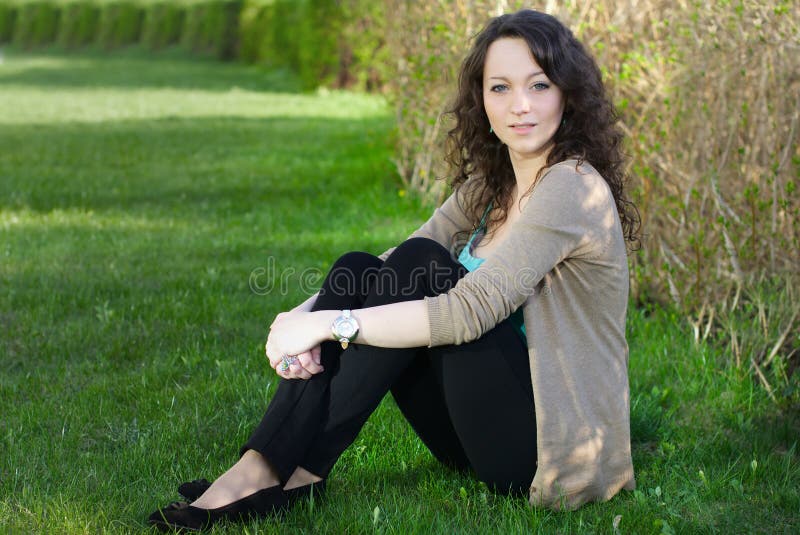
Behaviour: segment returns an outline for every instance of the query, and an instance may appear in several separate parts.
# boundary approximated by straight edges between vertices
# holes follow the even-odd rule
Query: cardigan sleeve
[[[464,343],[476,339],[505,319],[531,296],[542,278],[558,264],[568,258],[599,255],[611,242],[616,221],[616,209],[610,190],[601,176],[588,164],[576,169],[575,163],[565,162],[554,166],[542,177],[508,236],[479,268],[463,277],[450,291],[435,297],[426,298],[431,334],[429,346]]]
[[[459,231],[471,229],[471,224],[464,211],[464,204],[469,182],[457,188],[420,228],[415,231],[407,238],[422,237],[432,239],[446,248],[450,249],[453,236]],[[385,260],[395,250],[394,246],[378,256],[381,260]]]

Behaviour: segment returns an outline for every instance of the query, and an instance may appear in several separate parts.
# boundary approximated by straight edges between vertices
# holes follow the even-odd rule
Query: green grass
[[[342,93],[296,94],[297,81],[285,74],[176,58],[28,55],[6,51],[0,70],[0,533],[142,532],[151,510],[176,498],[176,483],[199,477],[215,477],[231,463],[274,391],[276,381],[263,356],[262,343],[271,317],[304,298],[338,254],[355,248],[378,253],[401,239],[425,218],[430,208],[402,193],[391,162],[392,113],[379,97]],[[726,367],[727,357],[711,347],[693,345],[683,319],[664,311],[630,311],[633,451],[639,489],[563,515],[530,509],[523,500],[494,496],[483,485],[438,466],[403,420],[392,400],[387,398],[334,469],[325,501],[306,504],[279,518],[244,525],[248,533],[307,532],[338,533],[611,533],[618,514],[620,533],[792,533],[800,529],[800,465],[797,448],[800,425],[796,414],[779,412],[748,376]],[[215,532],[241,533],[243,526],[220,526]],[[271,291],[252,291],[251,275],[257,283]]]

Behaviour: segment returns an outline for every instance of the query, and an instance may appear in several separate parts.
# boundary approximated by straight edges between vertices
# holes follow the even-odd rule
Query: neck
[[[539,173],[547,164],[547,158],[549,149],[534,157],[523,158],[510,151],[510,157],[516,180],[517,190],[516,194],[517,200],[529,190],[537,178]]]

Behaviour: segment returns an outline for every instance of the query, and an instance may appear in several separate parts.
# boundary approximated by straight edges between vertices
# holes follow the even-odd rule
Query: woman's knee
[[[359,272],[369,268],[374,268],[382,266],[382,262],[377,256],[361,251],[351,251],[342,255],[336,260],[331,268],[331,271],[337,270],[350,270],[354,272]]]
[[[446,248],[434,240],[416,237],[407,240],[398,246],[386,260],[384,266],[397,274],[402,278],[409,277],[416,280],[422,278],[431,282],[435,286],[443,285],[442,288],[437,288],[436,293],[447,291],[452,285],[456,281],[466,273],[466,269],[456,260]]]
[[[338,258],[329,271],[324,284],[320,291],[321,295],[328,294],[343,296],[362,295],[367,292],[383,262],[377,257],[368,253],[355,251],[346,253]]]
[[[420,265],[426,265],[432,260],[445,263],[450,262],[455,263],[456,260],[449,250],[434,240],[422,237],[415,237],[408,239],[396,247],[387,260],[393,262],[410,260]]]

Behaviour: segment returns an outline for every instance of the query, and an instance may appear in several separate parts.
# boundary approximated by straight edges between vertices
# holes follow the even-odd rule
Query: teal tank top
[[[491,203],[487,208],[483,215],[479,225],[470,237],[467,243],[459,254],[458,261],[470,272],[476,270],[486,259],[474,257],[471,253],[474,241],[481,232],[485,231],[486,219],[491,209]],[[522,306],[510,314],[509,319],[522,338],[523,343],[527,344],[527,339],[524,322],[523,309]]]

